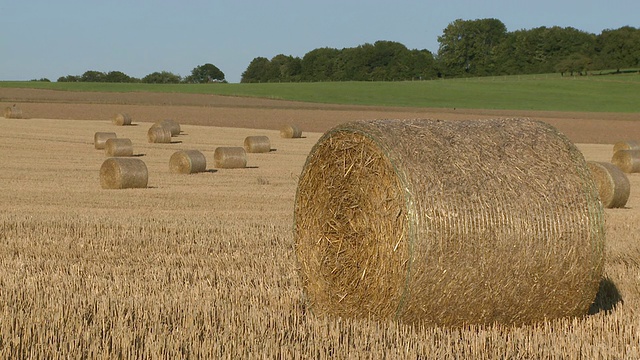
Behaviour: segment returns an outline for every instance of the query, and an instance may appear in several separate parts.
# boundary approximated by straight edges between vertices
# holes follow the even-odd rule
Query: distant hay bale
[[[116,114],[113,120],[113,124],[114,124],[118,126],[124,126],[131,125],[132,121],[132,119],[130,115],[125,113],[120,113]]]
[[[265,136],[247,136],[244,141],[244,148],[247,153],[265,153],[270,152],[271,146],[269,137]]]
[[[109,158],[103,162],[100,171],[100,182],[103,189],[145,188],[147,187],[148,179],[148,171],[146,165],[142,160],[134,158]]]
[[[191,173],[204,172],[206,169],[206,158],[200,151],[196,150],[186,150],[175,152],[170,158],[169,164],[170,172],[172,173],[191,174]]]
[[[247,161],[245,149],[241,147],[217,147],[214,152],[214,164],[216,168],[242,168],[246,167]]]
[[[171,137],[172,137],[170,129],[157,124],[153,124],[149,129],[147,133],[148,143],[171,143]]]
[[[628,200],[630,193],[630,184],[628,179],[624,172],[616,166],[610,163],[592,161],[588,161],[587,163],[592,176],[598,188],[601,201],[605,208],[620,208],[625,206]]]
[[[302,132],[300,128],[295,125],[286,125],[281,128],[280,132],[280,136],[283,138],[299,138],[302,136]]]
[[[620,150],[616,151],[612,157],[611,163],[615,165],[620,168],[623,172],[628,173],[636,173],[640,172],[640,150]]]
[[[640,141],[631,140],[629,141],[620,141],[615,143],[613,147],[613,153],[614,153],[620,150],[640,150]]]
[[[113,138],[117,138],[117,136],[115,132],[96,132],[94,135],[94,145],[95,149],[103,149],[105,148],[105,144],[107,140]]]
[[[155,124],[159,125],[166,128],[170,130],[172,136],[175,136],[180,134],[181,130],[180,124],[177,122],[173,120],[169,119],[165,119],[157,122]]]
[[[133,156],[133,148],[131,140],[127,138],[113,138],[105,140],[105,155],[109,157],[128,157]]]
[[[18,107],[15,105],[7,107],[6,107],[4,111],[4,118],[9,119],[22,119],[23,117],[22,110]]]
[[[546,123],[525,119],[502,119],[469,121],[413,120],[378,120],[346,123],[326,132],[311,150],[299,179],[294,210],[294,237],[301,281],[311,311],[348,318],[396,319],[405,322],[432,325],[461,326],[465,324],[526,324],[553,318],[585,315],[593,302],[602,277],[604,254],[604,218],[596,187],[582,154],[564,135]]]

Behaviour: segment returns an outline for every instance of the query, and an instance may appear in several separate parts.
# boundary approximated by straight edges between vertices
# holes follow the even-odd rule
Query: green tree
[[[160,72],[154,72],[143,77],[141,81],[144,83],[167,84],[176,84],[181,82],[182,78],[178,75],[165,71]]]
[[[83,73],[84,74],[80,77],[80,81],[85,82],[105,82],[106,74],[102,72],[94,71],[90,70]]]
[[[640,67],[640,29],[629,26],[625,26],[615,30],[605,30],[597,37],[596,44],[596,49],[598,56],[599,64],[600,68],[615,69],[619,72],[624,68]]]
[[[125,83],[136,82],[137,79],[131,77],[122,72],[118,71],[111,71],[104,76],[104,81],[106,82],[117,83]]]
[[[77,82],[81,81],[80,76],[68,75],[66,76],[57,78],[57,82]]]
[[[208,63],[196,67],[192,70],[191,75],[184,80],[189,83],[205,83],[216,82],[225,80],[225,75],[219,68],[212,64]]]
[[[300,80],[302,67],[301,60],[296,57],[280,54],[273,57],[268,63],[266,73],[268,81],[277,81],[288,82]]]
[[[329,81],[334,79],[334,73],[337,69],[336,62],[340,52],[338,49],[324,47],[326,48],[318,48],[306,53],[302,59],[301,64],[301,79],[307,81]]]
[[[268,82],[268,69],[270,62],[267,58],[263,57],[256,57],[251,61],[246,70],[242,73],[241,78],[241,83],[253,83]]]

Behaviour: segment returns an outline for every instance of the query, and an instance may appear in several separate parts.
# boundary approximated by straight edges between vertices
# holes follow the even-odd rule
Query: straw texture
[[[247,136],[244,141],[244,148],[247,153],[265,153],[270,152],[271,146],[269,137],[265,136]]]
[[[601,279],[604,255],[604,228],[603,211],[596,188],[582,154],[561,134],[545,123],[526,119],[502,119],[470,121],[408,120],[379,120],[344,124],[326,132],[310,152],[299,180],[294,213],[294,237],[301,280],[310,309],[315,312],[345,317],[367,317],[433,325],[493,324],[525,324],[549,318],[585,315],[594,299]]]
[[[145,188],[147,187],[148,179],[148,171],[146,165],[142,160],[134,158],[109,158],[103,162],[100,171],[100,182],[103,189]]]
[[[175,152],[170,158],[169,164],[169,168],[171,173],[175,173],[188,174],[193,173],[202,172],[206,170],[206,158],[200,151],[196,150],[185,150]]]
[[[117,138],[117,136],[115,132],[96,132],[94,135],[94,145],[95,149],[103,149],[105,148],[105,144],[107,140],[113,138]]]
[[[615,165],[620,168],[623,172],[628,173],[636,173],[640,172],[640,150],[619,150],[614,153],[612,157],[611,163]]]
[[[628,140],[630,141],[624,141],[616,142],[613,147],[613,153],[614,153],[620,150],[640,150],[640,141],[632,140]]]
[[[616,166],[610,163],[602,162],[588,161],[588,166],[592,176],[598,188],[600,198],[604,207],[607,208],[620,208],[625,206],[628,200],[630,193],[630,183],[625,173]]]
[[[216,168],[242,168],[246,167],[247,160],[246,155],[244,148],[240,147],[217,147],[214,152],[214,164]]]
[[[301,138],[302,134],[302,132],[300,128],[295,125],[286,125],[281,128],[280,132],[280,136],[283,138]]]
[[[18,107],[15,105],[7,107],[6,107],[4,111],[4,117],[7,119],[20,119],[23,117],[22,110]]]
[[[122,126],[131,125],[132,121],[132,119],[130,115],[125,113],[120,113],[116,114],[113,120],[113,124],[117,125],[118,126]]]
[[[128,157],[133,156],[133,148],[131,140],[127,138],[112,138],[106,140],[105,145],[105,155],[109,157]]]
[[[173,120],[169,119],[165,119],[157,122],[155,124],[163,127],[169,130],[172,136],[176,136],[180,134],[181,130],[180,124],[177,122]]]
[[[170,129],[157,124],[153,124],[149,129],[147,133],[148,143],[170,143],[172,135]]]

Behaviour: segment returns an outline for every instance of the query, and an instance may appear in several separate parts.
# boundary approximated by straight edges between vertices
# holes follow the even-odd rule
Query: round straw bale
[[[94,135],[94,145],[95,149],[104,149],[107,139],[116,138],[117,138],[117,136],[115,132],[96,132]]]
[[[177,122],[173,120],[169,119],[159,121],[155,123],[170,130],[172,136],[175,136],[180,134],[181,130],[180,124]]]
[[[193,173],[202,172],[206,170],[206,158],[200,151],[196,150],[185,150],[175,152],[170,158],[169,164],[170,172],[173,173],[177,173],[188,174]]]
[[[103,189],[145,188],[147,187],[148,179],[148,171],[146,165],[142,160],[135,158],[109,158],[103,162],[100,171],[100,181]]]
[[[609,208],[620,208],[625,206],[628,200],[630,193],[630,183],[625,173],[616,166],[610,163],[603,162],[589,161],[587,163],[592,176],[598,188],[600,198],[604,207]]]
[[[381,120],[346,123],[326,132],[311,150],[299,179],[294,210],[294,237],[301,281],[309,307],[315,312],[344,317],[391,319],[412,323],[458,326],[466,324],[524,324],[553,318],[586,314],[596,295],[602,275],[604,255],[604,227],[603,210],[596,187],[582,155],[566,137],[546,123],[525,119],[502,119],[469,121],[413,120]]]
[[[636,173],[640,172],[640,150],[620,150],[616,151],[612,157],[611,163],[615,165],[620,168],[623,172],[628,173]]]
[[[149,129],[147,133],[148,143],[171,143],[171,132],[169,128],[157,124],[153,124]]]
[[[247,136],[244,141],[244,148],[246,152],[251,153],[268,153],[271,149],[270,141],[269,137],[265,136]]]
[[[133,156],[133,148],[131,140],[127,138],[113,138],[105,140],[105,155],[111,157],[126,157]]]
[[[298,126],[294,125],[286,125],[281,128],[280,132],[280,136],[283,138],[301,138],[302,134],[302,132]]]
[[[629,141],[620,141],[615,143],[613,147],[613,153],[614,153],[620,150],[640,150],[640,141],[631,140]]]
[[[247,160],[245,151],[243,147],[217,147],[214,152],[214,163],[216,168],[242,168],[246,167]]]
[[[113,120],[113,124],[120,126],[122,126],[131,125],[132,121],[132,119],[130,115],[125,113],[119,113],[117,114],[116,114]]]
[[[7,107],[6,107],[4,111],[4,117],[7,119],[20,119],[23,117],[21,109],[15,105]]]

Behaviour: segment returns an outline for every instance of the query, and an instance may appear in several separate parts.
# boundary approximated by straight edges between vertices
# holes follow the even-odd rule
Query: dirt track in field
[[[576,143],[611,144],[621,140],[640,138],[640,113],[607,113],[487,110],[466,109],[417,108],[336,105],[214,95],[165,93],[123,93],[77,92],[25,89],[11,89],[1,88],[0,93],[0,107],[16,104],[22,108],[25,117],[34,118],[85,120],[111,119],[116,113],[125,112],[131,115],[135,121],[148,122],[171,118],[182,124],[263,129],[275,130],[286,124],[297,124],[303,131],[323,132],[340,123],[353,120],[389,118],[432,118],[453,120],[506,117],[527,117],[544,121],[556,127]]]

